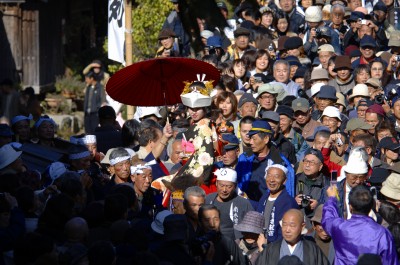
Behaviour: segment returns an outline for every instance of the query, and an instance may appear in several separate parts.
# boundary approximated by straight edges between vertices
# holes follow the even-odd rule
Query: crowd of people
[[[400,63],[400,33],[397,29],[397,4],[390,0],[381,1],[339,0],[330,1],[286,0],[252,3],[243,0],[231,17],[224,1],[216,4],[229,25],[224,28],[208,28],[207,18],[197,18],[203,49],[195,54],[179,15],[179,1],[173,0],[175,9],[168,17],[159,35],[160,46],[155,57],[194,56],[215,66],[222,74],[216,85],[210,80],[193,80],[182,84],[181,103],[163,107],[137,107],[134,119],[124,121],[122,128],[116,117],[121,106],[105,94],[104,87],[108,77],[99,61],[94,61],[84,71],[87,85],[85,100],[85,134],[74,135],[68,141],[57,138],[57,124],[48,116],[35,112],[36,108],[17,107],[16,93],[8,82],[1,83],[0,169],[0,264],[270,264],[398,264],[400,255],[400,87],[398,82]]]

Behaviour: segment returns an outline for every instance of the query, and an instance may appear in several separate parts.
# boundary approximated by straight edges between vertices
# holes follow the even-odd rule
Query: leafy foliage
[[[136,2],[137,6],[133,7],[132,17],[133,39],[133,53],[134,61],[140,60],[146,58],[153,58],[158,46],[158,42],[157,38],[164,22],[169,13],[173,8],[172,3],[168,0],[137,0]]]

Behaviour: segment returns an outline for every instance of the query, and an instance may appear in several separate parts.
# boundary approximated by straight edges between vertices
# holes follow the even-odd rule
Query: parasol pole
[[[124,0],[125,10],[125,25],[126,29],[125,30],[125,57],[126,66],[130,66],[133,62],[132,55],[132,7],[132,1],[130,0]],[[134,115],[134,106],[127,105],[127,119],[133,119]]]

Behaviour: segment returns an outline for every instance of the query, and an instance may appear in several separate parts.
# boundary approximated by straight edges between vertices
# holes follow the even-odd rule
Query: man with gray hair
[[[270,83],[270,84],[274,84],[278,83],[282,85],[284,88],[288,95],[292,95],[297,97],[300,86],[296,83],[290,79],[290,66],[288,62],[289,61],[282,60],[278,60],[274,63],[273,68],[273,74],[275,81]]]
[[[206,194],[204,190],[198,186],[193,186],[187,188],[184,193],[184,197],[183,206],[185,210],[185,215],[187,219],[188,223],[189,231],[189,240],[193,240],[195,238],[199,236],[199,227],[198,212],[200,208],[205,202],[205,198]]]

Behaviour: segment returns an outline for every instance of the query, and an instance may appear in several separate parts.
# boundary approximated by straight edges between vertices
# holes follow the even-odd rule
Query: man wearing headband
[[[155,160],[149,162],[139,161],[134,163],[130,168],[131,174],[130,178],[133,184],[134,191],[135,191],[140,212],[146,215],[152,210],[157,208],[161,208],[162,196],[160,192],[150,186],[153,179],[151,166],[157,163]]]
[[[293,208],[296,209],[298,208],[296,201],[288,193],[285,188],[285,184],[287,180],[286,176],[288,172],[287,168],[279,164],[270,164],[265,170],[264,177],[265,175],[265,182],[268,189],[260,200],[256,210],[264,215],[265,219],[266,237],[268,243],[273,242],[282,238],[282,231],[279,222],[286,211]]]
[[[258,202],[267,189],[264,177],[265,173],[265,169],[268,165],[275,164],[284,165],[289,171],[287,175],[288,180],[286,186],[286,188],[290,195],[294,196],[294,171],[287,158],[280,154],[277,148],[272,144],[271,139],[273,132],[268,122],[264,120],[257,120],[253,122],[252,127],[248,134],[250,138],[250,143],[254,156],[245,158],[245,154],[241,154],[239,158],[239,162],[236,169],[240,178],[238,183],[241,183],[241,190],[245,192],[250,200]]]
[[[112,187],[118,184],[131,182],[130,176],[131,174],[130,168],[131,166],[131,157],[128,152],[128,151],[121,147],[114,149],[111,153],[109,157],[110,171],[114,173],[111,178],[110,182],[105,186],[105,194],[107,194]]]
[[[230,168],[224,167],[226,168],[217,169],[214,173],[217,177],[216,185],[217,191],[206,196],[205,204],[212,204],[216,206],[221,213],[220,222],[220,231],[223,235],[232,239],[233,240],[241,238],[241,233],[234,229],[234,225],[240,224],[238,223],[242,221],[246,212],[253,210],[253,208],[248,200],[240,196],[238,196],[236,190],[237,174],[235,170]]]

